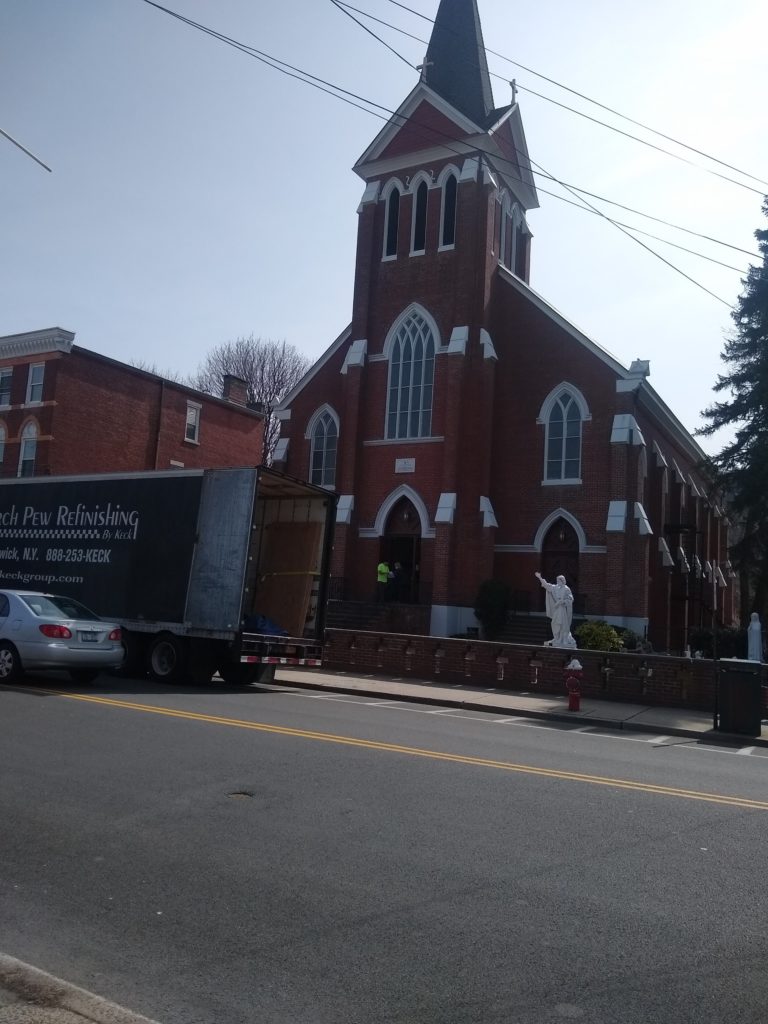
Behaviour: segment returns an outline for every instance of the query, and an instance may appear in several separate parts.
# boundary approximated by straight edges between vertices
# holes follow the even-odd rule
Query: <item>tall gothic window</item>
[[[391,350],[387,408],[386,437],[391,438],[410,438],[427,437],[431,435],[435,347],[435,339],[427,322],[418,313],[413,313],[402,323],[397,331]]]
[[[455,244],[457,198],[457,180],[455,174],[448,174],[443,187],[441,235],[440,243],[441,247],[447,247]]]
[[[581,442],[582,422],[580,409],[575,400],[567,391],[563,391],[552,406],[547,425],[546,480],[578,480],[581,475]]]
[[[384,257],[396,257],[397,253],[398,239],[400,196],[399,188],[395,185],[390,192],[386,202],[385,233]]]
[[[329,412],[324,412],[317,420],[313,428],[311,436],[311,459],[310,482],[320,486],[335,487],[335,480],[338,438],[338,430],[336,422]]]
[[[411,253],[424,253],[426,246],[426,236],[428,189],[427,183],[423,181],[419,184],[414,197],[412,243]]]

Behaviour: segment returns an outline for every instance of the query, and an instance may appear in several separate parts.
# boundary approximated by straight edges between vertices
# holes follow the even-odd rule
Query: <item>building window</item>
[[[0,369],[0,406],[9,406],[11,403],[11,388],[13,369],[11,368]]]
[[[523,225],[516,225],[515,238],[514,269],[515,275],[523,280],[526,278],[526,271],[528,240],[528,235]]]
[[[0,465],[2,465],[4,458],[5,447],[6,439],[6,430],[4,426],[0,424]]]
[[[338,437],[338,429],[336,421],[329,412],[324,412],[317,420],[312,430],[311,439],[311,463],[310,482],[319,486],[334,487],[337,455]]]
[[[199,443],[199,432],[200,426],[201,404],[191,402],[187,401],[187,407],[185,433],[185,440],[194,443]]]
[[[43,363],[30,365],[29,371],[26,400],[26,404],[39,403],[42,401],[44,372],[45,367]]]
[[[546,460],[546,470],[545,479],[550,481],[557,480],[568,481],[579,480],[581,473],[581,437],[582,421],[581,412],[573,396],[564,391],[560,394],[552,407],[547,423]]]
[[[386,201],[385,244],[384,257],[394,258],[397,254],[400,198],[400,192],[397,186],[393,186]]]
[[[427,220],[428,186],[423,180],[418,187],[414,196],[412,242],[411,254],[419,254],[424,252],[426,247],[426,226]]]
[[[26,477],[34,475],[35,467],[37,438],[38,434],[36,423],[29,421],[23,429],[21,436],[21,441],[18,471],[18,477]]]
[[[397,331],[391,351],[387,408],[386,437],[391,438],[414,438],[430,436],[431,432],[435,347],[435,342],[432,331],[423,317],[413,312],[401,325]]]
[[[441,239],[440,243],[441,247],[449,247],[455,244],[457,198],[457,180],[455,174],[450,174],[446,179],[444,184],[442,198]]]

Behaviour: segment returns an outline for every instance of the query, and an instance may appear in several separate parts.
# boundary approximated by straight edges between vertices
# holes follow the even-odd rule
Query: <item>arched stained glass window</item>
[[[547,432],[546,480],[579,480],[581,473],[581,441],[582,421],[580,409],[573,397],[565,391],[559,395],[552,408],[548,419]]]
[[[432,427],[432,410],[435,350],[435,341],[432,331],[423,317],[415,313],[407,317],[398,329],[391,349],[387,411],[386,434],[387,438],[413,438],[430,436]]]
[[[335,487],[335,479],[338,439],[338,430],[336,422],[329,412],[324,412],[317,420],[313,428],[311,438],[311,455],[310,482],[320,486]]]

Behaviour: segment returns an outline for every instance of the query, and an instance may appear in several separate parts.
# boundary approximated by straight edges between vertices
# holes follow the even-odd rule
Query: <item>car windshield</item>
[[[72,598],[60,596],[30,595],[19,595],[26,605],[38,616],[74,619],[84,619],[99,620],[98,616],[89,609]]]

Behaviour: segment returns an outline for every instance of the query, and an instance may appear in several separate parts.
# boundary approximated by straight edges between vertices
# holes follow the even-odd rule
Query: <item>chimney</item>
[[[245,380],[236,376],[229,374],[225,374],[223,378],[223,388],[222,397],[231,403],[243,406],[247,406],[247,385]]]

